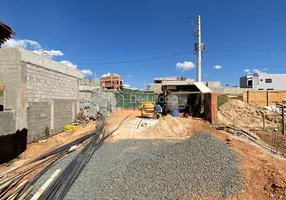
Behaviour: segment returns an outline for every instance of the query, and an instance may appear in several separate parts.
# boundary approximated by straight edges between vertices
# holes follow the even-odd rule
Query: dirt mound
[[[184,130],[190,126],[188,119],[184,118],[175,118],[169,115],[160,118],[158,123],[143,131],[139,133],[138,132],[138,136],[142,136],[150,138],[162,138],[175,137],[179,137],[183,135],[184,134]]]
[[[263,124],[263,114],[265,114],[265,120],[267,129],[268,128],[276,128],[278,127],[278,123],[279,118],[277,113],[267,110],[266,110],[258,105],[255,105],[240,101],[241,100],[230,100],[227,102],[219,107],[218,117],[219,123],[223,124],[238,125],[243,127],[252,128],[262,128]]]

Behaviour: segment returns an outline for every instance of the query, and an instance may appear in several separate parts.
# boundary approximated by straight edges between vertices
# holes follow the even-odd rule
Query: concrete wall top
[[[79,78],[83,78],[83,74],[79,71],[76,69],[72,68],[60,63],[50,59],[43,55],[39,55],[35,53],[25,49],[21,48],[9,48],[5,49],[0,49],[0,61],[22,61],[34,64],[47,69],[55,71],[72,76],[73,77]]]

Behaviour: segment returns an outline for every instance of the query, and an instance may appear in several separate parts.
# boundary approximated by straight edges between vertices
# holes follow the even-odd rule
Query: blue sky
[[[249,51],[248,49],[286,48],[286,0],[242,0],[238,1],[222,0],[202,0],[198,1],[188,0],[167,1],[163,0],[78,0],[51,0],[47,1],[29,0],[21,1],[1,0],[1,7],[0,19],[13,28],[17,34],[13,39],[36,41],[41,45],[40,49],[49,50],[56,50],[62,52],[63,56],[54,56],[53,59],[60,61],[66,60],[76,65],[81,70],[88,69],[100,76],[109,72],[115,72],[125,77],[130,76],[129,83],[134,87],[143,88],[145,79],[149,84],[156,77],[160,77],[178,75],[196,79],[196,68],[184,71],[176,70],[176,63],[187,61],[196,64],[196,55],[190,54],[151,61],[125,64],[107,65],[83,64],[87,63],[95,63],[125,61],[149,58],[193,51],[194,38],[193,33],[196,25],[188,25],[188,21],[195,21],[198,14],[202,17],[202,39],[205,43],[207,52],[203,54],[202,74],[208,75],[202,77],[204,81],[220,81],[224,84],[237,85],[240,76],[247,74],[243,69],[250,69],[251,73],[254,69],[262,70],[266,68],[268,73],[286,73],[286,51]],[[238,51],[217,51],[222,49],[242,49]],[[215,64],[223,67],[219,70],[214,68]]]

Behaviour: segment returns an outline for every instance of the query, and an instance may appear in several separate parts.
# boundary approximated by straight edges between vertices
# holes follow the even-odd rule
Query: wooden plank
[[[34,187],[35,186],[32,186],[17,199],[19,200],[24,200],[29,193],[31,192]]]
[[[239,126],[235,126],[238,128],[243,132],[251,137],[256,140],[260,140],[260,138],[256,135],[248,130]]]
[[[39,198],[47,188],[52,182],[60,172],[61,170],[62,169],[57,169],[52,175],[44,184],[36,193],[31,199],[31,200],[35,200],[39,199]]]

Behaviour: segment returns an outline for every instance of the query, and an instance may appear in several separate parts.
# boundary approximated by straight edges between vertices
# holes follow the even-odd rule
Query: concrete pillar
[[[50,100],[50,110],[51,108],[50,113],[51,113],[50,120],[50,132],[53,136],[54,132],[54,100]]]
[[[75,102],[73,100],[72,105],[72,121],[74,121],[75,117]]]

